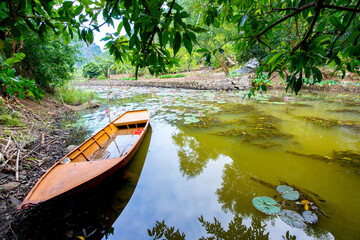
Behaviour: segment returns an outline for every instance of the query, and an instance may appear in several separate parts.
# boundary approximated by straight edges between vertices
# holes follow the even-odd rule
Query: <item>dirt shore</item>
[[[84,133],[84,130],[67,126],[75,120],[75,116],[64,105],[53,100],[49,95],[39,102],[19,98],[7,99],[1,98],[5,108],[12,114],[16,114],[20,120],[20,126],[12,127],[4,125],[0,125],[0,147],[1,151],[0,170],[0,232],[1,239],[17,239],[17,235],[13,229],[13,225],[21,221],[22,216],[26,214],[26,210],[17,210],[19,204],[43,173],[68,151],[65,149],[72,144],[76,144]]]
[[[125,78],[129,78],[129,75],[124,74],[122,75],[111,75],[110,80],[110,86],[127,86],[150,87],[178,88],[195,89],[201,89],[208,90],[212,89],[219,90],[233,90],[231,85],[229,89],[229,84],[224,73],[213,71],[195,71],[193,72],[187,72],[185,77],[177,78],[168,78],[152,77],[150,78],[143,76],[136,80],[121,80]],[[323,71],[323,83],[310,85],[303,85],[301,91],[317,91],[340,92],[360,92],[360,77],[355,74],[347,74],[343,79],[338,76],[331,76],[331,72],[327,71]],[[277,73],[271,77],[272,83],[268,85],[268,89],[275,89],[281,91],[285,91],[286,84]],[[107,86],[109,81],[94,79],[90,79],[90,80],[78,82],[77,85],[82,86]]]

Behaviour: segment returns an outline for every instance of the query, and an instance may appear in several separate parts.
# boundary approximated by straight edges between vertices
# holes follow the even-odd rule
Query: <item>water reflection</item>
[[[112,225],[121,213],[128,203],[137,185],[147,154],[150,142],[152,131],[150,126],[138,151],[129,164],[119,171],[105,179],[99,186],[76,194],[71,196],[62,197],[40,205],[35,208],[30,210],[24,220],[18,223],[18,239],[81,239],[81,237],[87,239],[101,239],[105,236],[106,238],[113,233]]]
[[[265,240],[269,239],[269,233],[267,233],[265,229],[266,225],[262,224],[261,219],[257,217],[253,217],[251,220],[251,225],[249,226],[243,223],[243,219],[240,215],[235,215],[228,225],[228,227],[223,227],[221,222],[214,217],[214,222],[207,221],[201,216],[197,219],[201,224],[201,226],[205,229],[206,235],[198,239],[203,240],[215,240],[213,239],[224,240],[232,239],[241,240]],[[148,229],[148,234],[151,239],[183,240],[187,239],[185,233],[181,233],[180,229],[173,226],[169,227],[164,221],[161,222],[157,221],[155,225],[152,229]],[[282,239],[296,239],[296,237],[290,235],[288,231]]]
[[[359,235],[360,212],[359,205],[360,193],[357,187],[360,183],[358,172],[358,161],[353,152],[359,152],[358,118],[359,106],[355,105],[343,107],[348,103],[357,100],[359,96],[348,96],[314,95],[290,96],[288,102],[284,102],[284,96],[272,93],[241,103],[242,92],[196,91],[169,89],[114,88],[111,112],[119,114],[127,110],[148,108],[152,114],[151,122],[154,127],[153,138],[147,162],[133,199],[114,224],[115,239],[146,239],[148,229],[152,232],[155,221],[165,219],[167,228],[160,221],[154,226],[163,231],[170,230],[175,226],[173,233],[184,233],[188,239],[207,238],[206,230],[197,219],[202,213],[205,219],[216,217],[217,221],[207,225],[214,226],[221,222],[220,230],[232,222],[239,223],[238,217],[243,219],[243,224],[248,228],[258,218],[270,239],[283,239],[287,231],[301,239],[333,239],[332,234],[338,238],[353,239]],[[277,216],[269,217],[258,211],[252,204],[252,198],[260,196],[268,196],[285,203],[274,187],[284,182],[304,192],[329,218],[322,216],[315,226],[310,225],[304,230],[290,227]],[[95,129],[108,120],[101,115],[106,109],[101,109],[96,113],[88,116]],[[328,127],[323,127],[324,119],[337,119]],[[312,121],[305,120],[310,116]]]

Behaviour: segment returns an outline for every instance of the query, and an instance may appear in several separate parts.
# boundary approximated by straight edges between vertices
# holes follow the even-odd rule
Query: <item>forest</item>
[[[215,68],[220,67],[228,75],[228,61],[242,64],[254,56],[262,62],[257,74],[265,72],[270,76],[275,71],[287,82],[287,88],[297,93],[305,82],[316,83],[322,80],[321,68],[327,66],[335,73],[339,72],[343,78],[347,72],[359,74],[359,65],[360,48],[358,43],[360,35],[359,2],[354,0],[316,0],[290,0],[278,1],[264,0],[247,2],[243,1],[197,1],[195,5],[190,1],[87,1],[21,1],[2,1],[1,6],[0,36],[1,64],[1,93],[6,94],[41,98],[43,90],[50,91],[52,86],[61,85],[69,81],[75,69],[76,55],[76,42],[81,41],[91,44],[94,40],[94,32],[101,31],[102,26],[107,25],[115,29],[103,38],[108,55],[97,60],[99,67],[104,69],[117,67],[123,71],[133,72],[136,79],[140,70],[147,69],[151,75],[169,72],[177,72],[194,69],[201,60]]]

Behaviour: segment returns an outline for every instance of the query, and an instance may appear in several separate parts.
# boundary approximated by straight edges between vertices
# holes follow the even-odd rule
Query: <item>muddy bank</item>
[[[68,152],[66,148],[70,145],[82,142],[85,135],[85,129],[72,127],[71,124],[76,120],[76,116],[67,108],[62,104],[55,101],[47,95],[42,101],[36,102],[24,99],[2,99],[3,105],[9,112],[17,114],[20,121],[19,126],[12,126],[0,125],[0,147],[1,151],[0,172],[0,231],[2,239],[17,239],[16,225],[20,224],[23,216],[27,214],[27,210],[16,210],[22,200],[39,179],[54,163]]]
[[[149,78],[141,77],[137,80],[120,80],[126,76],[124,75],[119,75],[111,76],[110,85],[113,86],[126,86],[149,87],[178,88],[204,90],[247,90],[252,87],[251,79],[255,77],[254,75],[248,76],[244,79],[239,80],[239,78],[226,78],[225,73],[220,73],[207,71],[206,73],[194,72],[187,73],[186,77],[170,79],[162,79],[158,77]],[[360,78],[355,78],[351,75],[341,79],[342,84],[325,84],[303,85],[302,91],[318,91],[341,92],[360,92]],[[281,91],[285,91],[286,84],[283,81],[276,73],[272,78],[272,84],[267,86],[269,90],[273,89]],[[82,86],[107,86],[109,81],[103,80],[92,79],[87,81],[78,82],[77,85]],[[329,74],[324,74],[324,81],[332,80]],[[355,83],[359,84],[356,87]]]

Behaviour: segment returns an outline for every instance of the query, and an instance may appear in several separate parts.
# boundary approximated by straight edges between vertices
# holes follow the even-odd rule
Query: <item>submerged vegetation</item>
[[[358,121],[347,121],[341,120],[327,119],[323,119],[323,118],[307,116],[308,117],[302,117],[304,120],[318,126],[327,128],[334,127],[343,127],[355,130],[355,131],[360,132],[360,122]]]

